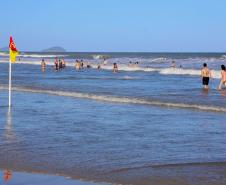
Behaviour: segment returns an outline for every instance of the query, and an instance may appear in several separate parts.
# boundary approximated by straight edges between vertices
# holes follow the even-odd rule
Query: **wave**
[[[15,91],[33,93],[50,94],[48,95],[62,96],[75,98],[88,99],[97,101],[114,103],[129,104],[147,105],[164,107],[175,108],[192,109],[204,111],[215,112],[226,112],[226,108],[222,107],[205,105],[191,104],[179,103],[163,102],[154,100],[146,99],[141,99],[130,97],[122,97],[106,95],[100,95],[85,93],[74,92],[64,91],[59,91],[34,89],[22,87],[13,87],[12,89]],[[1,86],[0,89],[5,90],[7,90],[7,87],[5,87]]]
[[[0,52],[0,56],[5,57],[10,55],[8,53]]]
[[[164,68],[165,69],[161,69],[159,72],[160,74],[167,75],[187,75],[196,76],[200,76],[201,74],[200,70],[194,69],[190,69],[174,68]],[[217,79],[221,78],[220,71],[215,70],[211,70],[211,74],[212,78],[216,78]]]
[[[164,68],[157,68],[145,67],[141,67],[137,65],[133,66],[129,66],[124,64],[120,65],[118,65],[119,67],[119,71],[128,71],[133,72],[139,71],[148,72],[158,72],[159,74],[166,75],[185,75],[196,76],[200,76],[200,70],[196,69],[175,68],[170,67]],[[219,79],[221,78],[220,70],[211,70],[212,78]],[[19,61],[16,63],[23,64],[36,65],[40,65],[40,61]],[[101,69],[106,70],[112,70],[112,65],[103,65],[102,64]],[[50,61],[46,60],[46,65],[51,66],[53,66],[53,61]],[[74,63],[72,62],[67,62],[66,66],[67,65],[69,67],[74,67]],[[90,65],[94,68],[98,68],[98,64],[92,64]],[[5,61],[1,60],[2,63],[8,63]],[[59,58],[59,55],[58,56]]]
[[[66,57],[69,55],[55,55],[45,54],[47,55],[39,54],[21,54],[17,55],[18,57],[29,58],[49,58],[62,57]],[[0,56],[4,57],[8,57],[10,55],[7,53],[0,53]]]
[[[93,59],[97,59],[95,60],[102,59],[107,59],[109,57],[105,55],[92,55]]]
[[[45,55],[31,54],[20,54],[17,56],[25,58],[50,58],[61,57],[65,57],[68,55]]]

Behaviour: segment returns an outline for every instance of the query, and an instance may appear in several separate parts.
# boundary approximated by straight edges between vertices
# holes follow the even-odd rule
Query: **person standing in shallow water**
[[[46,67],[46,63],[45,63],[44,59],[42,59],[41,66],[42,72],[44,72]]]
[[[55,58],[54,67],[56,71],[59,69],[58,60],[58,58]]]
[[[225,65],[221,65],[221,79],[220,83],[218,87],[218,90],[221,90],[222,89],[222,85],[226,86],[226,70]]]
[[[202,82],[203,84],[204,89],[208,89],[209,82],[210,76],[211,78],[211,73],[209,69],[208,68],[206,62],[205,64],[204,62],[203,67],[201,71]]]
[[[116,72],[118,72],[118,68],[117,63],[114,63],[113,66],[113,70],[114,74]]]
[[[176,65],[175,61],[172,61],[170,68],[171,67],[172,68],[176,68]]]

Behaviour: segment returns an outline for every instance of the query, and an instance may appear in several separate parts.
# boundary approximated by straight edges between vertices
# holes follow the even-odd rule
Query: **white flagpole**
[[[12,79],[12,76],[11,78],[12,72],[12,66],[10,58],[9,61],[9,108],[11,108],[11,87],[12,89],[11,85],[12,87],[12,81],[11,83]]]

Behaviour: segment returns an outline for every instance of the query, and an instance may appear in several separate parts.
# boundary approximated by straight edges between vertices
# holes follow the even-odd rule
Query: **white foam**
[[[93,57],[92,55],[93,59],[99,60],[100,59],[106,58],[106,56],[102,55],[93,55]]]
[[[75,98],[89,99],[97,101],[101,101],[114,103],[131,104],[150,105],[154,106],[158,106],[175,108],[194,109],[203,111],[222,112],[226,112],[226,108],[222,107],[205,105],[178,103],[164,102],[152,100],[141,99],[130,97],[120,97],[114,96],[100,95],[84,93],[73,92],[65,91],[42,90],[19,87],[13,87],[14,92],[15,91],[24,92],[35,93],[39,93],[52,95],[59,96],[63,96]],[[0,89],[7,90],[7,87],[0,86]]]
[[[200,70],[193,69],[189,69],[175,68],[163,68],[165,69],[161,69],[159,72],[160,74],[167,75],[185,75],[200,76],[201,74]],[[213,78],[217,78],[218,80],[221,76],[220,75],[220,71],[215,70],[211,70],[212,79]]]
[[[0,56],[6,57],[4,56],[9,56],[9,54],[0,52]]]
[[[20,54],[17,56],[27,58],[50,58],[61,57],[65,57],[68,55],[45,55],[31,54]]]
[[[131,66],[126,65],[124,64],[120,64],[122,65],[118,65],[119,72],[120,71],[135,71],[154,72],[158,72],[159,74],[166,75],[185,75],[196,76],[200,76],[200,70],[194,69],[175,68],[168,67],[166,68],[160,68],[142,67],[137,65]],[[15,63],[20,64],[40,65],[41,63],[41,61],[18,61]],[[220,70],[211,70],[212,78],[221,79]],[[102,65],[101,68],[101,69],[106,70],[112,70],[113,68],[114,67],[110,64],[106,65]],[[51,66],[53,66],[53,62],[55,61],[50,61],[46,60],[46,65]],[[66,62],[66,66],[73,67],[74,67],[74,63],[72,62]],[[90,65],[94,68],[96,68],[98,67],[98,63],[93,63]],[[7,61],[0,60],[2,61],[0,62],[7,63]]]
[[[48,54],[44,55],[36,54],[19,54],[16,56],[26,58],[50,58],[61,57],[65,57],[69,55],[52,55]],[[9,56],[9,53],[0,53],[0,56],[7,57]]]

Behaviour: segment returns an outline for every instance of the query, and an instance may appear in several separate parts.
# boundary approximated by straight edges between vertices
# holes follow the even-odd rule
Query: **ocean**
[[[98,182],[105,182],[113,184],[156,184],[223,184],[226,180],[226,88],[218,92],[217,88],[220,80],[220,65],[226,65],[226,53],[44,53],[24,52],[18,57],[19,61],[13,64],[13,85],[12,100],[13,106],[9,112],[8,107],[8,55],[0,53],[0,169],[9,169],[17,171],[34,172],[46,174],[56,174],[72,178]],[[202,89],[200,73],[203,63],[207,63],[212,73],[208,92]],[[66,61],[66,68],[55,72],[53,65],[55,57],[62,58]],[[73,67],[76,59],[83,60],[85,64],[89,63],[93,68],[85,68],[78,71]],[[42,73],[40,63],[43,58],[47,62],[46,70]],[[117,63],[119,70],[116,74],[112,72],[113,63]],[[175,60],[176,68],[170,67]],[[101,70],[96,68],[101,64]]]

